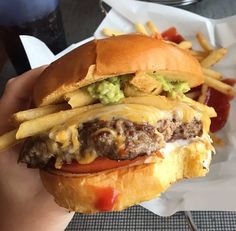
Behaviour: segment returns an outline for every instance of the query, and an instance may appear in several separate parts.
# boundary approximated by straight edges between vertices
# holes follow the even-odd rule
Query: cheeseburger
[[[184,178],[189,178],[205,176],[209,169],[213,149],[209,135],[210,117],[216,116],[214,109],[201,104],[186,97],[184,93],[204,82],[204,78],[199,63],[190,53],[162,40],[152,38],[142,35],[132,34],[92,41],[74,50],[48,66],[39,78],[34,88],[33,99],[36,107],[47,107],[68,102],[71,107],[56,113],[62,115],[53,121],[53,126],[48,126],[47,116],[42,117],[44,122],[40,127],[40,132],[28,133],[27,137],[21,135],[26,120],[21,124],[16,134],[17,139],[26,139],[19,160],[32,168],[39,168],[42,181],[45,187],[59,205],[73,211],[84,213],[93,213],[101,211],[119,211],[138,203],[157,197],[173,183]]]

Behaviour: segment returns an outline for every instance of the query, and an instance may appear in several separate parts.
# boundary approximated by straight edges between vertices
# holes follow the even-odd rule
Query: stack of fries
[[[18,112],[14,114],[11,119],[11,123],[15,125],[16,129],[5,134],[0,137],[0,151],[1,151],[20,142],[21,140],[31,136],[34,136],[46,132],[56,126],[62,124],[67,121],[74,116],[75,116],[90,109],[95,108],[102,106],[101,104],[96,104],[80,107],[70,109],[72,108],[67,104],[59,104],[57,105],[50,105]]]

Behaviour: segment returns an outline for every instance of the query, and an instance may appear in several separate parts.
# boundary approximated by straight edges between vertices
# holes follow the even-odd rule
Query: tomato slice
[[[60,170],[61,171],[71,173],[76,173],[80,174],[87,173],[93,173],[116,168],[131,165],[139,164],[144,163],[144,162],[147,158],[146,154],[145,156],[140,156],[132,160],[118,160],[120,161],[115,160],[111,160],[105,157],[98,157],[96,160],[89,164],[80,164],[76,161],[74,161],[70,164],[63,164]],[[160,153],[155,153],[158,155],[156,156],[162,157]]]

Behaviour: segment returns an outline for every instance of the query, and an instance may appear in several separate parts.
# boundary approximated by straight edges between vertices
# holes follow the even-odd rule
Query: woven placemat
[[[174,215],[170,217],[160,217],[143,208],[140,206],[134,206],[122,212],[101,213],[101,214],[90,215],[76,214],[66,230],[67,231],[83,230],[87,231],[94,230],[131,230],[150,230],[173,231],[189,231],[188,223],[185,216],[183,212],[179,212]],[[236,212],[205,212],[192,212],[193,219],[200,231],[236,231]]]

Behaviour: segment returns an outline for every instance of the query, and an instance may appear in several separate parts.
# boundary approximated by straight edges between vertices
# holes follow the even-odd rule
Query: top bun
[[[36,106],[41,106],[59,102],[64,94],[82,87],[109,77],[123,74],[134,73],[138,71],[154,71],[172,80],[187,81],[190,87],[194,87],[202,84],[204,79],[199,62],[187,51],[167,42],[149,37],[144,35],[134,34],[129,34],[98,40],[94,40],[79,47],[54,62],[46,68],[39,78],[34,88],[33,98]]]

